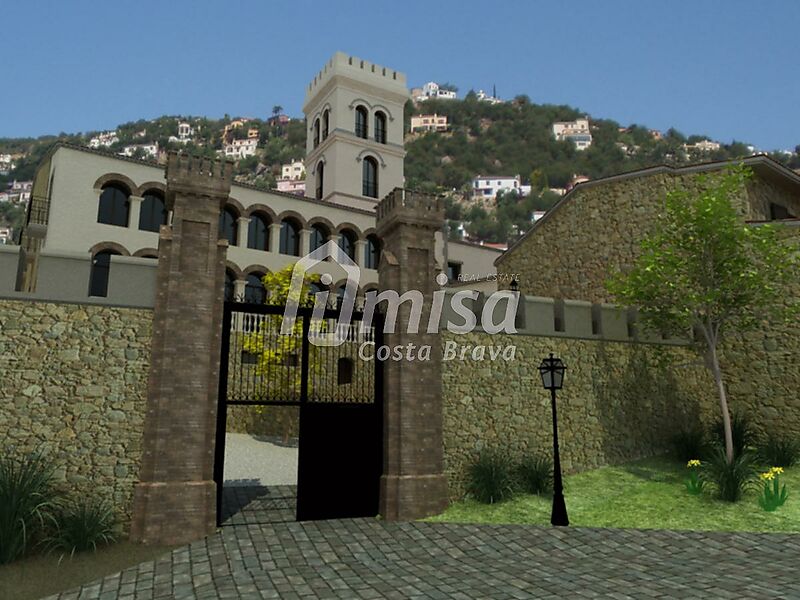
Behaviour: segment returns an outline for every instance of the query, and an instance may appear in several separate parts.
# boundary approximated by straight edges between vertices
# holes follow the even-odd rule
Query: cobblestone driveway
[[[208,539],[177,550],[157,561],[148,562],[59,597],[63,600],[91,598],[285,598],[399,599],[414,598],[448,599],[555,598],[800,598],[800,535],[707,533],[569,528],[557,529],[528,526],[491,526],[415,523],[386,523],[370,519],[227,527]]]

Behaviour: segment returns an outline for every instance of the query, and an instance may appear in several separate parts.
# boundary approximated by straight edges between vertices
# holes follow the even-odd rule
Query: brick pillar
[[[443,465],[441,345],[438,333],[426,333],[437,272],[435,261],[435,232],[441,229],[444,217],[442,198],[396,188],[380,202],[377,208],[377,233],[383,243],[382,258],[379,267],[379,289],[401,292],[419,290],[425,299],[418,334],[408,334],[407,327],[411,306],[405,301],[399,308],[395,333],[385,335],[385,343],[391,346],[412,343],[418,346],[431,345],[431,360],[426,363],[388,360],[384,362],[384,464],[380,493],[380,513],[387,520],[410,520],[441,512],[447,505],[448,491]]]
[[[173,152],[168,155],[166,203],[173,214],[172,226],[161,226],[147,405],[140,476],[135,488],[131,539],[142,543],[163,545],[184,543],[201,538],[215,530],[216,495],[213,475],[224,272],[227,242],[218,237],[219,214],[227,199],[232,179],[232,163],[191,157]]]

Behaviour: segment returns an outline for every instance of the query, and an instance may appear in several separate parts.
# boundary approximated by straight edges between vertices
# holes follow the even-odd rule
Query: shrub
[[[698,425],[679,431],[673,435],[671,440],[674,454],[679,461],[686,462],[705,456],[708,449],[707,437],[702,427]]]
[[[685,482],[686,487],[688,492],[693,495],[697,495],[701,494],[705,486],[705,480],[700,477],[699,471],[702,465],[701,461],[697,459],[690,459],[687,463],[687,467],[689,470],[689,476]]]
[[[57,496],[52,487],[53,469],[38,451],[23,459],[14,459],[5,450],[0,460],[0,564],[10,563],[24,553],[30,540],[43,531],[46,521],[51,520]]]
[[[117,541],[114,534],[115,520],[113,511],[108,503],[95,501],[76,501],[61,508],[54,516],[54,532],[44,540],[48,550],[60,550],[71,553],[90,550],[95,551],[98,545],[103,545]]]
[[[484,451],[470,467],[469,472],[468,491],[479,502],[490,504],[504,501],[513,496],[515,483],[510,462],[502,455],[493,451]]]
[[[525,458],[520,464],[517,469],[519,484],[524,492],[534,494],[541,494],[551,492],[553,488],[553,466],[552,462],[549,458],[538,456]]]
[[[765,464],[786,468],[794,466],[800,459],[800,443],[797,439],[786,436],[777,436],[769,435],[765,442],[759,449],[759,458]]]
[[[741,455],[746,449],[754,444],[756,440],[756,434],[749,416],[745,413],[731,413],[731,429],[735,456]],[[725,444],[724,428],[722,419],[720,418],[714,424],[712,428],[712,436],[715,443],[724,448]]]
[[[780,486],[780,476],[783,472],[783,467],[773,467],[768,471],[759,475],[763,485],[762,492],[759,497],[759,504],[763,510],[770,512],[774,511],[785,503],[788,497],[788,492],[785,484]]]
[[[748,451],[743,451],[734,457],[733,463],[728,464],[726,455],[725,448],[716,448],[702,466],[704,479],[715,485],[718,498],[729,502],[735,502],[740,500],[745,490],[752,486],[755,478],[756,471],[754,454]]]

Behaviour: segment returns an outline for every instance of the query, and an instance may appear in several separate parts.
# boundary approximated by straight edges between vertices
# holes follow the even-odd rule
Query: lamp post
[[[555,357],[551,352],[549,358],[545,358],[540,364],[539,369],[544,388],[551,391],[551,403],[553,426],[553,442],[554,446],[553,461],[554,470],[553,493],[553,502],[551,516],[551,524],[555,526],[568,526],[569,522],[564,497],[560,462],[557,425],[556,390],[562,388],[566,367],[560,358]]]

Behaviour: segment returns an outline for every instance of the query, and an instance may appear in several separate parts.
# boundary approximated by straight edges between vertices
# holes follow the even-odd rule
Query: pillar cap
[[[441,228],[444,222],[445,211],[443,198],[434,194],[410,190],[402,188],[395,188],[381,200],[376,209],[376,227],[379,235],[401,223],[437,230]]]

